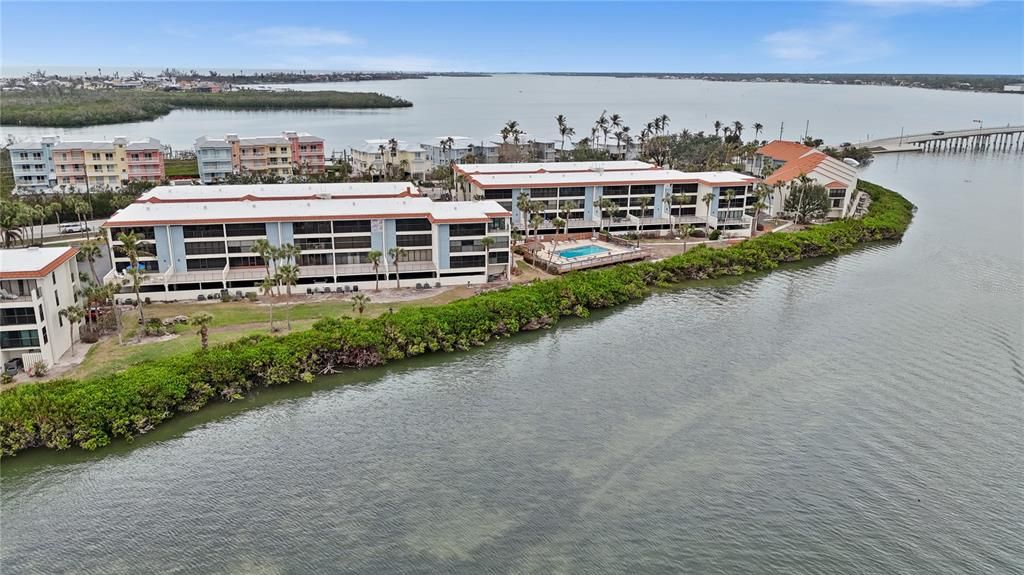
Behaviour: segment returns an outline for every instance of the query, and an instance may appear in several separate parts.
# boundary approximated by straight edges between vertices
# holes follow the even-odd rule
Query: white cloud
[[[283,26],[261,28],[235,35],[235,39],[252,44],[275,46],[304,47],[333,46],[357,44],[357,40],[345,32],[314,27]]]
[[[884,57],[891,52],[889,44],[885,39],[866,33],[860,26],[848,23],[802,28],[796,28],[777,31],[762,38],[762,42],[773,57],[779,60],[794,62],[824,62],[836,64],[850,64]]]

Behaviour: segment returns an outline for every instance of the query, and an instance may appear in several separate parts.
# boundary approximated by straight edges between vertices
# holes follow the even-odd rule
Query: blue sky
[[[3,68],[75,66],[83,71],[97,68],[170,67],[205,69],[265,69],[526,71],[741,72],[1024,73],[1024,3],[965,0],[861,0],[842,2],[713,2],[403,3],[163,2],[4,2],[0,3],[0,43]]]

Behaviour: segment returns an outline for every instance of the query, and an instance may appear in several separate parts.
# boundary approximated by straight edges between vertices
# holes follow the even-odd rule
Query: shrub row
[[[0,395],[0,449],[5,456],[35,446],[65,449],[76,445],[91,450],[108,444],[113,437],[129,438],[146,431],[177,412],[195,411],[214,399],[238,398],[254,387],[310,381],[318,375],[348,369],[378,365],[426,353],[467,349],[495,338],[552,325],[564,316],[586,317],[592,309],[611,307],[643,296],[653,286],[772,269],[780,263],[833,254],[865,241],[900,238],[911,221],[913,206],[898,194],[863,181],[860,187],[874,198],[868,215],[860,220],[839,221],[793,233],[767,234],[719,251],[701,246],[665,260],[572,273],[552,280],[511,287],[434,307],[410,307],[376,318],[324,318],[310,329],[278,337],[254,336],[184,355],[138,364],[115,374],[82,380],[65,379],[48,383],[26,384]]]

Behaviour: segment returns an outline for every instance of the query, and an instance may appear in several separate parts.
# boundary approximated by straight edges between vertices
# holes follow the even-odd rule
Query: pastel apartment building
[[[231,174],[262,173],[284,177],[289,177],[298,173],[321,173],[325,170],[324,142],[322,138],[306,133],[287,131],[278,136],[258,137],[240,137],[236,134],[228,134],[222,139],[203,137],[196,139],[195,146],[200,180],[206,185],[225,179]]]
[[[5,363],[20,359],[23,367],[28,368],[41,359],[50,367],[69,350],[73,338],[78,339],[78,326],[69,324],[58,312],[65,307],[78,303],[78,265],[75,257],[79,249],[71,247],[30,247],[32,248],[0,250],[0,359]]]
[[[524,195],[543,205],[540,213],[544,219],[540,230],[553,230],[553,219],[567,216],[569,232],[581,232],[607,228],[616,231],[632,230],[641,224],[648,230],[664,229],[685,223],[708,229],[717,229],[730,236],[748,236],[753,218],[745,213],[755,201],[754,190],[755,178],[734,172],[685,172],[661,169],[640,161],[609,161],[605,162],[577,162],[459,165],[455,169],[465,177],[472,193],[497,202],[511,213],[513,223],[522,229],[528,224],[518,205],[519,198]],[[603,199],[617,206],[617,215],[613,220],[608,208],[602,208]]]
[[[362,145],[351,149],[352,166],[355,173],[377,178],[382,177],[388,169],[403,173],[415,180],[423,179],[432,166],[428,160],[427,151],[418,145],[401,140],[383,139],[372,139],[364,141]]]
[[[63,141],[54,135],[34,141],[16,143],[9,146],[17,192],[41,192],[62,185],[80,190],[108,187],[117,188],[130,181],[162,181],[165,177],[163,145],[157,140],[152,138],[130,142],[127,138],[116,138],[111,141]]]
[[[56,177],[53,159],[53,147],[59,140],[55,135],[32,141],[15,142],[8,146],[15,185],[15,193],[34,193],[50,190],[56,183]]]
[[[383,286],[393,286],[397,278],[406,286],[422,283],[449,285],[479,284],[510,274],[509,238],[512,215],[495,202],[435,202],[419,195],[412,183],[402,182],[332,184],[285,184],[254,186],[239,191],[240,186],[157,187],[129,206],[117,212],[104,225],[113,249],[114,267],[105,281],[112,281],[131,264],[116,239],[120,232],[134,231],[142,240],[149,255],[140,258],[139,265],[148,272],[141,292],[155,300],[195,299],[200,294],[208,296],[225,291],[256,292],[265,275],[264,261],[254,250],[254,241],[265,238],[273,245],[291,244],[301,249],[299,289],[372,289],[377,278]],[[367,255],[373,249],[385,254],[376,273]],[[387,254],[395,246],[406,251],[396,266]],[[486,237],[494,238],[494,245],[488,250],[481,241]]]
[[[754,174],[764,174],[766,166],[771,173],[764,179],[764,183],[776,190],[769,199],[771,215],[785,212],[784,203],[788,188],[803,175],[824,186],[827,190],[831,207],[826,217],[833,219],[851,216],[858,203],[856,199],[858,178],[856,168],[824,153],[796,142],[775,140],[758,149],[749,167]]]

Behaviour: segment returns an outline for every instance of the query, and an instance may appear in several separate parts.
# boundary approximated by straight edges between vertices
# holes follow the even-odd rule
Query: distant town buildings
[[[71,346],[72,338],[78,340],[78,329],[60,314],[60,310],[79,301],[78,289],[79,275],[76,257],[77,247],[30,247],[29,248],[0,250],[0,354],[0,358],[5,366],[10,362],[20,363],[19,368],[31,368],[35,362],[42,361],[51,366],[64,355]]]
[[[50,136],[37,140],[13,143],[9,146],[16,193],[29,193],[45,191],[61,185],[82,191],[105,187],[117,188],[130,181],[162,181],[165,177],[163,145],[154,138],[130,142],[127,138],[116,138],[111,141],[61,141],[60,137]]]
[[[321,173],[325,170],[324,142],[322,138],[303,132],[287,131],[278,136],[260,137],[240,137],[236,134],[228,134],[222,139],[209,138],[205,136],[199,138],[194,142],[200,179],[203,183],[210,184],[224,179],[232,174],[263,173],[285,177],[300,173]]]

